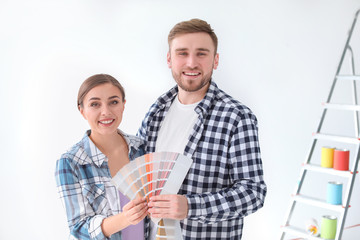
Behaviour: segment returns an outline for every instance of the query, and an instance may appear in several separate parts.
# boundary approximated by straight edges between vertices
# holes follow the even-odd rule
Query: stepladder
[[[347,216],[351,210],[351,198],[358,175],[358,167],[360,155],[360,129],[359,125],[360,105],[358,100],[360,79],[360,68],[360,23],[357,23],[360,10],[358,10],[350,27],[344,48],[326,101],[322,103],[322,114],[317,129],[312,135],[311,145],[305,160],[301,167],[299,178],[294,191],[291,196],[289,207],[286,213],[284,222],[281,227],[280,234],[280,239],[342,239]]]

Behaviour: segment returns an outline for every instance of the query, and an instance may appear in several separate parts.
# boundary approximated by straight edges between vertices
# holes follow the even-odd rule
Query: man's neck
[[[207,85],[200,89],[200,90],[193,92],[186,91],[179,87],[178,88],[178,98],[180,102],[181,103],[186,105],[195,103],[201,101],[205,96],[210,85],[211,84],[207,84]]]

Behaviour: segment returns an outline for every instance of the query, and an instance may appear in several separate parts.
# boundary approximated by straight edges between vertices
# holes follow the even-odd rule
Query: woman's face
[[[91,128],[92,134],[98,134],[103,135],[112,134],[117,131],[117,129],[121,122],[125,104],[125,101],[122,100],[122,96],[120,90],[115,86],[109,83],[107,83],[95,87],[88,92],[85,96],[83,102],[83,107],[80,108],[80,111],[83,116],[88,122]]]

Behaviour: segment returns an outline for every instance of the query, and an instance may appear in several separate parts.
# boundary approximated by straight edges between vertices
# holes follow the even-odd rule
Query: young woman
[[[130,201],[117,190],[110,181],[120,168],[132,160],[144,154],[144,143],[137,137],[128,135],[117,128],[121,124],[125,103],[125,92],[120,83],[110,75],[99,74],[90,77],[84,81],[79,90],[77,103],[80,113],[88,122],[91,129],[86,132],[82,140],[76,144],[57,161],[55,175],[59,194],[66,208],[68,223],[70,230],[70,239],[108,239],[137,240],[144,239],[144,227],[143,220],[147,213],[147,205],[145,199],[137,199]]]

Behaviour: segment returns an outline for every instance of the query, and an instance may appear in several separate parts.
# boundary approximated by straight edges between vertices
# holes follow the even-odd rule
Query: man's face
[[[206,33],[199,32],[201,33],[193,33],[181,34],[175,37],[170,44],[170,49],[167,55],[167,59],[168,67],[171,68],[172,74],[179,87],[185,91],[190,92],[197,92],[205,87],[207,88],[212,75],[212,71],[217,68],[218,64],[219,55],[214,53],[215,48],[211,37]]]

